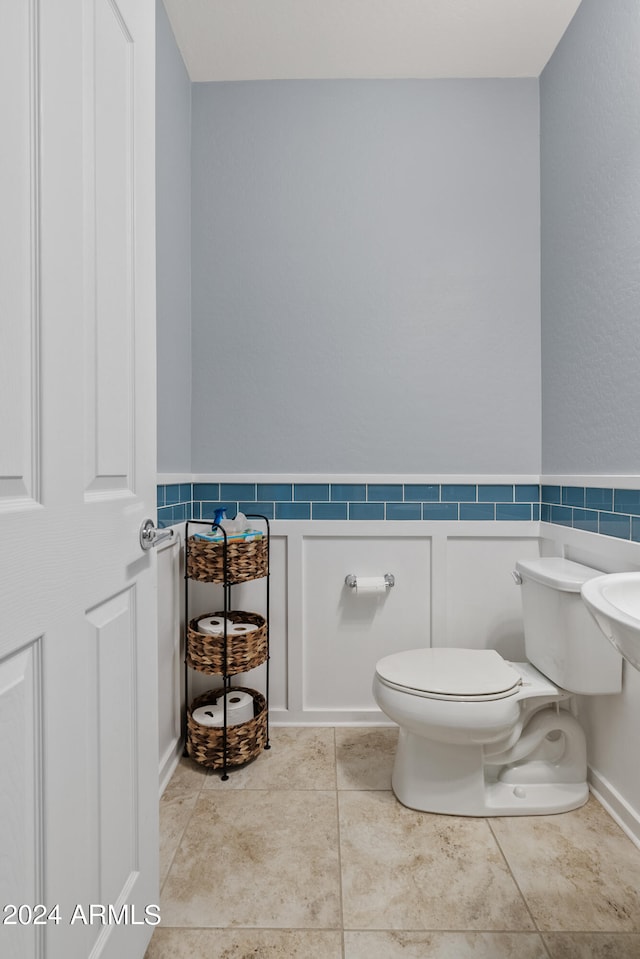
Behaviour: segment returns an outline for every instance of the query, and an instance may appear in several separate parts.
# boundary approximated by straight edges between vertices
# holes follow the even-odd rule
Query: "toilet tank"
[[[516,568],[521,577],[525,646],[527,660],[554,683],[571,692],[581,694],[603,694],[616,693],[621,690],[622,658],[601,632],[581,598],[580,589],[584,582],[603,573],[588,567],[559,557],[545,557],[537,559],[517,561]]]

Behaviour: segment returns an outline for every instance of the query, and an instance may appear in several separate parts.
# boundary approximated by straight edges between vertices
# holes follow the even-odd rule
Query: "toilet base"
[[[588,787],[585,779],[577,782],[561,782],[552,780],[559,770],[557,764],[548,764],[548,777],[541,776],[541,762],[531,763],[531,781],[527,781],[527,763],[519,765],[512,781],[487,779],[490,767],[485,766],[483,747],[478,745],[452,747],[448,744],[431,741],[401,728],[392,777],[392,788],[398,800],[404,805],[415,810],[443,814],[484,817],[526,815],[545,815],[569,811],[584,805],[588,798]]]

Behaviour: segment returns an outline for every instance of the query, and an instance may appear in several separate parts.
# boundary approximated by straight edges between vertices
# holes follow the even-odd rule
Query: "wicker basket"
[[[227,746],[226,767],[241,766],[255,757],[267,746],[267,711],[265,697],[258,691],[243,687],[231,687],[236,690],[249,693],[254,699],[254,718],[238,725],[227,726],[226,733]],[[187,711],[187,751],[193,760],[204,766],[215,769],[224,769],[224,727],[205,727],[193,719],[193,711],[200,706],[214,703],[223,690],[210,690],[194,700]]]
[[[227,543],[227,584],[235,584],[263,577],[268,574],[268,537],[264,536],[255,540],[239,540]],[[186,576],[197,581],[225,583],[224,557],[224,541],[215,542],[191,536],[187,541]]]
[[[262,664],[268,656],[267,630],[266,621],[260,614],[237,610],[227,612],[226,618],[235,623],[250,623],[257,626],[257,630],[237,635],[227,635],[227,654],[225,663],[225,646],[223,634],[215,635],[198,632],[198,623],[200,619],[213,616],[224,617],[225,613],[221,610],[200,615],[189,622],[187,633],[187,665],[191,668],[207,674],[232,675],[245,672]]]

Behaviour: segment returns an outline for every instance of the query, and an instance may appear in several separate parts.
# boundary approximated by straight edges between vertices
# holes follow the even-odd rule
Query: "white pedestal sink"
[[[623,572],[598,576],[584,583],[581,589],[582,598],[605,636],[629,663],[640,671],[640,572]]]

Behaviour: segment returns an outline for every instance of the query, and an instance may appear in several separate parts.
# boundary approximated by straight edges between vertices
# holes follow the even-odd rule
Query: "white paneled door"
[[[155,507],[155,371],[154,0],[0,0],[0,768],[0,955],[5,959],[141,959],[157,918],[157,753],[155,556],[139,547],[139,527]]]

